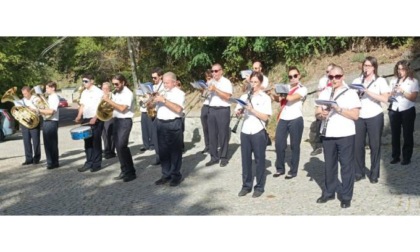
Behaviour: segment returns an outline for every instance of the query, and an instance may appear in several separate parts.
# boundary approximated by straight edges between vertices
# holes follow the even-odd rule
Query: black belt
[[[179,119],[183,119],[181,117],[177,117],[179,118],[176,118],[168,120],[158,119],[160,122],[166,123],[173,122]]]
[[[226,109],[231,107],[219,106],[209,106],[210,108],[215,109]]]

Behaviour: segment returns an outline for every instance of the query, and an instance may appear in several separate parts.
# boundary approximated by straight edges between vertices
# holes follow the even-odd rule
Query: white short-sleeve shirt
[[[184,109],[185,97],[185,93],[177,87],[173,87],[171,90],[167,91],[164,92],[165,99],[180,106]],[[171,110],[164,104],[158,101],[157,106],[157,118],[161,120],[171,120],[173,119],[182,117],[183,112],[177,113]]]
[[[247,134],[254,134],[259,132],[265,128],[265,122],[259,119],[252,113],[245,109],[244,116],[244,120],[241,132]],[[255,110],[264,114],[271,116],[272,114],[271,98],[267,94],[260,90],[258,93],[252,95],[251,100],[252,105]],[[248,94],[244,94],[239,98],[243,101],[247,101]],[[238,103],[235,109],[237,111],[244,107]]]
[[[354,120],[345,117],[337,112],[333,110],[329,117],[325,137],[344,137],[348,136],[355,135],[355,125]],[[347,87],[343,87],[338,90],[332,100],[336,97],[339,97],[335,100],[339,107],[343,109],[361,108],[361,102],[357,94],[353,89],[348,89]],[[319,99],[324,100],[330,100],[332,89],[332,87],[328,87],[319,94]],[[325,126],[326,120],[323,120],[321,126],[320,132],[322,133],[322,131]],[[341,95],[340,94],[346,90],[347,91]]]
[[[307,88],[302,85],[299,82],[298,86],[299,85],[298,89],[293,93],[295,93],[299,94],[302,98],[300,100],[292,102],[288,101],[282,110],[280,115],[280,119],[285,120],[293,120],[295,119],[303,116],[302,108],[303,102],[304,99],[307,94]],[[294,89],[290,87],[290,85],[289,84],[289,90],[290,90]]]
[[[80,102],[83,106],[83,118],[87,119],[88,118],[92,118],[96,116],[97,108],[103,97],[103,91],[93,84],[90,88],[91,89],[86,89],[82,92]]]
[[[211,84],[217,86],[215,87],[223,92],[231,94],[233,93],[233,87],[231,82],[226,78],[222,76],[219,80],[220,81],[217,81],[213,79]],[[210,92],[210,99],[209,106],[214,107],[230,107],[230,103],[229,102],[224,100],[217,95],[216,92]]]
[[[113,112],[113,117],[118,118],[133,118],[134,114],[133,112],[134,106],[133,92],[128,88],[125,85],[120,93],[116,92],[112,97],[112,100],[116,103],[122,105],[128,105],[127,109],[123,112],[119,112],[118,110],[114,109]]]
[[[398,93],[393,97],[397,100],[392,103],[392,107],[390,108],[394,111],[404,111],[411,108],[415,106],[415,102],[409,100],[409,99],[405,98],[403,94],[402,93]],[[403,91],[409,93],[415,92],[419,92],[419,87],[418,80],[414,78],[413,79],[407,78],[400,85]],[[396,86],[397,81],[398,79],[397,78],[393,78],[390,82],[390,87],[392,91]]]
[[[379,101],[375,100],[366,94],[365,94],[360,98],[362,106],[360,112],[359,117],[364,119],[371,118],[378,115],[384,111]],[[373,81],[371,85],[367,82],[362,83],[362,77],[360,77],[355,79],[352,83],[355,84],[363,84],[366,88],[369,86],[368,90],[376,94],[390,93],[391,90],[387,83],[386,79],[382,78],[383,77],[378,77]]]
[[[59,98],[57,94],[55,93],[48,95],[48,101],[49,109],[55,110],[54,111],[53,115],[47,120],[58,121],[59,119],[59,108],[58,110],[59,102]]]

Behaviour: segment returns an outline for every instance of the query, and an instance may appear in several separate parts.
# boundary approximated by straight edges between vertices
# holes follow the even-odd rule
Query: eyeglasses
[[[295,75],[289,75],[288,78],[291,79],[299,77],[298,76],[298,74],[293,74]]]
[[[152,75],[152,79],[158,79],[158,77],[153,77]]]
[[[217,69],[219,70],[211,70],[212,73],[216,73],[220,71],[222,69]]]
[[[342,75],[328,75],[328,79],[330,80],[337,79],[335,80],[339,80],[344,76]]]
[[[82,80],[83,83],[89,83],[89,80]]]
[[[372,65],[368,65],[364,64],[363,67],[368,68],[374,67]]]

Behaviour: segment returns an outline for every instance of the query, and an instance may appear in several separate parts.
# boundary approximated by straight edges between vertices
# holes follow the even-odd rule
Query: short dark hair
[[[56,90],[57,89],[57,85],[56,82],[52,81],[49,81],[46,85],[46,86],[51,87],[52,87]]]
[[[153,73],[157,73],[159,77],[160,76],[163,76],[164,72],[163,71],[160,67],[158,67],[154,68],[151,72],[153,75]]]
[[[293,71],[291,70],[296,70],[298,73],[299,75],[300,73],[299,69],[295,66],[290,66],[288,70],[288,72]]]
[[[123,86],[128,86],[128,84],[127,80],[125,76],[121,74],[116,74],[111,78],[114,79],[115,79],[119,81],[125,85]]]
[[[90,80],[94,80],[94,76],[93,75],[89,73],[86,73],[82,75],[82,79],[85,78]]]
[[[260,82],[261,84],[263,81],[263,74],[259,72],[252,72],[251,76],[250,74],[250,79],[254,77],[258,77],[257,78]]]

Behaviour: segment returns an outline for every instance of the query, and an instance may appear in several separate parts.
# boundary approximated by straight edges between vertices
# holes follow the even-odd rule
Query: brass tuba
[[[97,108],[96,117],[99,119],[102,121],[106,121],[110,120],[113,116],[113,113],[114,109],[110,104],[103,100],[102,99]],[[113,90],[115,91],[109,93],[109,97],[111,100],[112,95],[115,94],[116,90]]]
[[[42,85],[36,85],[38,86],[34,86],[31,90],[31,95],[33,95],[36,97],[33,101],[34,106],[38,108],[39,109],[48,109],[49,107],[48,101],[47,100],[43,92],[42,91],[43,88]],[[44,120],[49,119],[54,115],[42,115],[44,119]]]
[[[12,107],[11,112],[12,116],[21,124],[27,128],[32,129],[38,126],[40,121],[38,115],[26,106],[16,106]],[[2,97],[1,102],[4,103],[8,101],[16,104],[20,99],[16,96],[16,92],[17,88],[13,87],[8,90],[5,93]]]

